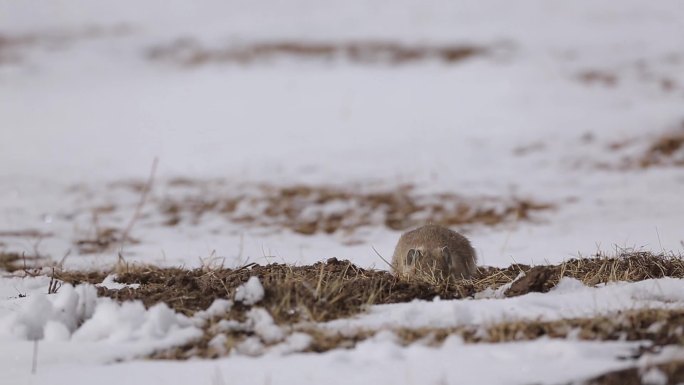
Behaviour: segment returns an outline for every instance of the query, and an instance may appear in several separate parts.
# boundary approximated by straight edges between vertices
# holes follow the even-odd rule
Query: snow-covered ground
[[[320,326],[327,330],[347,334],[354,330],[384,330],[350,350],[334,350],[322,354],[298,353],[309,345],[309,337],[301,333],[287,334],[286,329],[275,325],[267,312],[257,307],[249,311],[245,324],[227,320],[228,328],[247,327],[255,333],[226,358],[211,362],[187,362],[169,363],[137,362],[102,366],[116,361],[142,357],[157,350],[186,343],[202,335],[200,328],[208,318],[224,314],[233,305],[231,300],[218,300],[205,312],[198,312],[191,318],[175,313],[162,303],[145,310],[141,302],[126,302],[120,305],[108,298],[97,298],[93,285],[64,286],[54,295],[36,292],[37,288],[47,289],[48,280],[40,278],[2,280],[3,298],[13,290],[22,292],[29,297],[5,301],[0,309],[0,362],[4,363],[0,376],[7,383],[89,383],[99,376],[102,383],[151,383],[182,384],[190,381],[202,383],[229,383],[237,378],[242,382],[289,384],[300,383],[355,383],[373,380],[382,383],[478,383],[497,384],[576,381],[608,371],[631,367],[637,362],[624,359],[633,355],[640,346],[648,346],[648,342],[593,342],[544,338],[528,342],[466,344],[455,334],[435,348],[419,342],[403,348],[391,330],[395,328],[441,328],[467,325],[485,327],[502,322],[532,320],[550,321],[565,318],[593,316],[628,310],[660,308],[681,309],[684,304],[684,280],[667,278],[626,284],[613,284],[600,288],[589,288],[571,279],[566,279],[548,294],[533,293],[512,299],[499,300],[441,301],[375,306],[369,313],[352,320],[337,320]],[[235,301],[259,300],[263,293],[259,280],[253,277],[235,296]],[[684,350],[667,349],[661,354],[669,358],[684,357]],[[33,361],[35,339],[39,339],[37,361]],[[114,367],[122,376],[108,376]],[[663,359],[644,356],[641,361]],[[276,345],[265,349],[262,342]]]
[[[111,190],[107,183],[131,179],[146,180],[155,156],[159,159],[155,194],[164,194],[164,180],[174,177],[225,180],[232,183],[383,185],[388,189],[409,182],[426,192],[449,192],[471,196],[523,197],[558,205],[556,210],[541,214],[540,224],[519,223],[492,229],[483,227],[468,230],[484,264],[507,265],[512,261],[541,263],[618,247],[681,250],[682,169],[615,170],[598,164],[618,165],[623,157],[640,152],[653,137],[678,127],[684,118],[684,61],[682,11],[679,2],[589,2],[533,1],[381,2],[204,2],[200,5],[164,4],[154,1],[109,4],[1,1],[0,82],[0,232],[33,229],[53,236],[0,238],[6,248],[32,253],[39,237],[39,252],[59,260],[93,225],[89,208],[102,204],[116,204],[124,227],[139,197]],[[362,244],[347,246],[330,236],[299,236],[287,232],[264,235],[259,230],[223,221],[170,229],[137,225],[131,235],[142,241],[128,258],[159,263],[195,265],[214,252],[232,266],[247,258],[264,263],[267,254],[289,262],[307,263],[331,256],[342,256],[365,266],[383,266],[370,246],[389,256],[399,232],[373,228]],[[146,53],[153,47],[168,44],[180,38],[194,38],[209,48],[265,41],[392,41],[416,44],[445,43],[508,47],[502,53],[474,57],[452,64],[426,60],[397,66],[281,58],[247,65],[211,63],[191,68],[150,60]],[[116,248],[91,259],[68,258],[67,266],[116,261]],[[609,150],[609,145],[635,142],[620,150]],[[85,192],[71,187],[85,184]]]
[[[42,255],[69,268],[103,268],[119,261],[119,252],[128,261],[187,266],[279,262],[307,264],[333,257],[348,259],[363,267],[386,268],[373,249],[388,257],[400,232],[374,223],[349,236],[321,233],[306,236],[289,230],[237,223],[215,213],[165,227],[159,201],[249,196],[260,186],[334,186],[362,191],[390,191],[408,183],[423,195],[449,193],[472,198],[524,199],[556,206],[533,214],[532,221],[511,221],[495,226],[463,226],[484,264],[541,263],[618,248],[676,251],[684,249],[684,169],[680,167],[621,167],[641,155],[660,134],[682,129],[684,109],[684,9],[679,1],[552,1],[544,0],[326,1],[114,1],[0,0],[0,251]],[[43,365],[37,376],[29,377],[29,342],[0,346],[2,383],[73,383],[75,370],[83,383],[106,379],[136,383],[320,383],[325,382],[520,383],[574,380],[626,365],[617,359],[633,345],[544,340],[491,346],[450,342],[439,348],[400,347],[388,340],[370,340],[353,350],[267,359],[234,357],[216,362],[135,362],[106,366],[80,361],[106,345],[78,346],[58,341],[40,350],[59,358],[53,366]],[[464,44],[494,51],[453,63],[425,60],[398,65],[279,57],[247,64],[208,62],[189,68],[149,57],[150,49],[171,45],[180,39],[193,39],[209,50],[262,42],[311,42],[386,41],[411,45]],[[159,160],[151,193],[129,235],[139,241],[88,252],[79,249],[77,240],[92,239],[99,228],[125,229],[142,195],[124,184],[147,179],[155,157]],[[510,299],[489,299],[440,304],[396,305],[371,311],[366,317],[448,317],[458,308],[482,301],[502,301],[498,314],[518,305],[531,313],[545,305]],[[1,278],[0,318],[6,321],[21,316],[22,304],[47,291],[45,279]],[[567,301],[580,307],[599,298],[612,309],[624,302],[611,302],[613,287],[574,290]],[[131,314],[138,326],[155,318],[137,307]],[[179,177],[196,181],[193,189],[170,183]],[[319,368],[309,373],[290,370],[302,366]],[[434,363],[437,370],[425,371],[424,362]],[[69,335],[52,327],[55,338]]]

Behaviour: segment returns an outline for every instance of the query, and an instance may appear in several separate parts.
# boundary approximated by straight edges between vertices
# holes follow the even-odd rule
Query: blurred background
[[[388,268],[373,249],[388,259],[401,232],[424,223],[441,223],[470,236],[483,264],[540,263],[625,249],[680,251],[684,245],[684,11],[679,1],[464,1],[172,1],[0,0],[0,249],[71,267],[100,266],[125,260],[174,265],[238,264],[275,262],[310,263],[331,257],[349,259],[361,265]]]

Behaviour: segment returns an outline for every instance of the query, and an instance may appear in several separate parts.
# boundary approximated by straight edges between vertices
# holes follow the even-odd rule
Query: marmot
[[[444,279],[470,279],[476,271],[476,265],[477,259],[475,251],[468,240],[462,235],[449,229],[436,225],[426,225],[403,234],[397,244],[392,259],[392,268],[395,274],[402,276],[413,276],[417,274],[426,274],[431,277],[440,277]]]

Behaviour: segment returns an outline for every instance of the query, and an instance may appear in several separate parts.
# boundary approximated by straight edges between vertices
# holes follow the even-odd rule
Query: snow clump
[[[265,292],[263,287],[259,280],[259,278],[255,276],[251,276],[246,283],[240,286],[236,289],[235,296],[235,301],[241,302],[247,305],[251,305],[255,304],[263,299]]]

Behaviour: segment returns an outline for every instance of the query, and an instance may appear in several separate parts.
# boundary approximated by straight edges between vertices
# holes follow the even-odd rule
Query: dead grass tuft
[[[385,271],[362,269],[347,261],[333,259],[306,266],[272,264],[265,266],[251,264],[238,269],[208,268],[191,270],[122,264],[115,270],[121,283],[138,283],[141,287],[115,290],[98,287],[98,294],[121,301],[140,300],[148,307],[163,301],[176,311],[189,315],[207,308],[218,298],[232,299],[237,288],[253,276],[258,276],[265,290],[264,299],[253,306],[264,307],[288,333],[296,331],[307,333],[314,339],[308,349],[312,351],[323,351],[339,347],[349,347],[373,335],[374,331],[359,331],[341,335],[320,330],[305,321],[322,322],[352,316],[365,310],[369,305],[408,302],[415,299],[430,300],[437,296],[447,300],[470,297],[488,288],[495,289],[510,285],[500,296],[514,296],[532,292],[546,292],[555,286],[562,277],[573,277],[589,285],[618,281],[637,281],[651,278],[670,277],[684,278],[684,259],[673,255],[657,255],[645,252],[628,252],[615,257],[576,258],[557,265],[541,266],[513,265],[506,268],[481,267],[473,279],[454,282],[436,279],[400,279]],[[658,345],[684,343],[680,325],[684,324],[684,310],[649,310],[625,312],[610,316],[587,319],[567,319],[549,322],[533,321],[509,322],[481,327],[465,327],[446,329],[417,329],[396,331],[402,342],[408,344],[419,340],[437,344],[450,335],[459,334],[466,342],[497,342],[525,340],[546,336],[557,338],[577,338],[590,340],[647,339]],[[214,319],[205,329],[204,337],[185,346],[155,353],[154,357],[182,359],[195,356],[214,357],[223,354],[210,347],[208,343],[217,333],[210,327],[220,319]],[[111,272],[78,272],[54,271],[55,279],[75,284],[84,282],[99,283]],[[250,329],[237,329],[224,333],[229,337],[225,347],[230,350],[246,339],[255,336]],[[236,302],[225,318],[243,322],[252,306]]]
[[[9,252],[4,252],[0,251],[0,269],[10,273],[21,270],[29,272],[39,268],[39,264],[45,260],[39,256],[31,255],[27,255],[23,253]]]
[[[638,341],[651,341],[650,351],[666,345],[684,345],[684,336],[681,325],[684,321],[684,310],[644,309],[591,318],[577,318],[548,321],[529,320],[497,323],[488,325],[464,326],[449,328],[422,328],[414,329],[402,328],[393,330],[402,345],[422,343],[432,346],[440,346],[449,336],[459,336],[465,343],[498,343],[533,340],[541,337],[595,341],[615,341],[619,340]],[[374,336],[379,331],[361,329],[351,332],[347,331],[343,334],[339,332],[310,327],[297,330],[304,331],[313,338],[307,351],[322,352],[339,348],[352,348],[359,342]],[[648,351],[635,351],[635,357]]]
[[[680,167],[684,166],[684,120],[679,125],[664,132],[656,136],[652,136],[640,138],[633,138],[612,143],[607,148],[612,151],[621,151],[625,149],[637,146],[643,147],[634,155],[628,155],[623,158],[617,167],[619,169],[626,170],[668,166]],[[600,167],[615,168],[605,164]]]
[[[580,72],[577,76],[578,80],[582,82],[589,85],[601,85],[607,87],[613,87],[617,85],[618,81],[618,78],[616,74],[605,71],[599,70],[588,70]]]
[[[122,301],[140,299],[148,306],[163,301],[176,310],[189,314],[206,309],[216,298],[233,298],[235,290],[252,276],[257,276],[265,289],[265,298],[259,305],[267,308],[277,322],[288,323],[304,320],[313,321],[325,321],[350,316],[362,311],[367,305],[406,302],[416,299],[430,300],[437,296],[446,299],[466,298],[490,288],[496,289],[510,283],[510,288],[501,294],[508,296],[516,296],[531,292],[546,292],[555,286],[562,277],[573,277],[590,286],[615,281],[638,281],[653,278],[669,277],[684,278],[684,259],[673,255],[657,255],[646,252],[631,252],[614,257],[576,258],[557,265],[533,266],[515,264],[506,268],[480,267],[474,279],[454,282],[433,277],[429,279],[400,279],[385,271],[362,269],[347,261],[341,261],[334,258],[313,265],[297,266],[282,264],[259,265],[253,264],[237,269],[198,269],[192,270],[121,264],[116,272],[120,283],[141,284],[139,289],[112,290],[101,288],[99,293]],[[109,272],[79,272],[57,271],[55,277],[69,283],[100,283]]]
[[[96,38],[125,36],[131,33],[132,29],[129,25],[119,24],[121,25],[103,26],[92,25],[76,29],[60,29],[37,31],[29,33],[19,34],[14,34],[0,33],[0,65],[7,63],[16,64],[22,62],[27,51],[31,49],[53,50],[62,49],[77,42]]]
[[[421,61],[432,60],[448,63],[459,62],[472,57],[487,55],[491,49],[480,46],[462,44],[440,45],[410,45],[396,42],[384,41],[315,42],[295,41],[275,41],[220,47],[206,47],[196,40],[189,38],[181,38],[170,43],[154,46],[148,50],[148,58],[155,61],[162,61],[186,67],[191,67],[213,63],[232,63],[244,65],[277,59],[288,58],[303,60],[320,60],[324,61],[343,60],[352,63],[398,65]]]
[[[639,161],[640,167],[645,168],[662,165],[684,166],[684,122],[681,122],[679,129],[662,135],[656,139],[642,156]]]
[[[109,251],[121,245],[125,236],[125,241],[134,244],[139,243],[139,241],[123,234],[122,230],[110,227],[101,227],[97,226],[94,230],[93,236],[77,239],[73,242],[80,254],[94,254]]]
[[[674,385],[684,383],[684,360],[674,360],[669,362],[655,365],[651,365],[641,368],[630,368],[607,373],[586,381],[585,385],[638,385],[647,384]],[[645,377],[650,370],[657,370],[666,378],[666,382],[652,381],[645,381]]]
[[[361,188],[347,188],[328,186],[297,185],[282,187],[261,184],[248,194],[238,191],[226,196],[212,198],[202,189],[192,194],[187,194],[181,198],[166,198],[159,203],[159,208],[166,218],[165,223],[172,226],[184,221],[199,222],[204,215],[217,214],[226,217],[231,221],[262,228],[288,229],[297,233],[307,235],[318,233],[340,233],[347,235],[364,226],[385,226],[394,230],[403,230],[430,222],[447,226],[456,226],[480,224],[490,226],[522,220],[532,220],[534,213],[554,208],[551,204],[536,202],[528,199],[470,198],[451,193],[431,194],[420,194],[412,185],[404,185],[392,190],[365,191]]]

